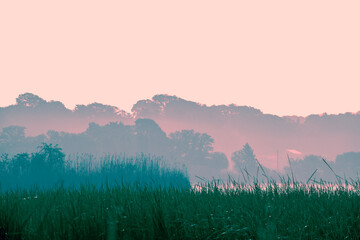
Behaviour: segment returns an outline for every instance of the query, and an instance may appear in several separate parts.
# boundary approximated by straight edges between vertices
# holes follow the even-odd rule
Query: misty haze
[[[324,159],[343,177],[357,178],[360,167],[360,114],[347,113],[335,115],[320,114],[320,115],[279,117],[275,115],[265,114],[253,107],[232,105],[208,106],[168,95],[157,95],[150,99],[138,101],[133,107],[131,114],[116,107],[95,103],[87,105],[77,105],[75,109],[67,109],[60,101],[44,101],[40,96],[25,92],[17,97],[15,105],[0,108],[0,152],[12,155],[25,152],[30,153],[35,152],[42,143],[58,145],[67,156],[86,153],[99,157],[105,154],[125,154],[132,156],[141,153],[161,157],[170,165],[186,168],[193,183],[197,180],[196,176],[207,179],[218,178],[224,179],[229,175],[240,179],[242,170],[246,165],[255,174],[259,162],[270,175],[275,176],[277,172],[285,175],[290,173],[289,161],[293,162],[294,173],[298,180],[306,180],[314,170],[318,169],[313,178],[331,180],[332,173],[322,159]]]
[[[156,95],[151,99],[141,100],[135,103],[130,113],[116,107],[95,103],[87,105],[78,105],[72,110],[66,108],[60,101],[47,101],[31,93],[25,93],[16,98],[16,105],[0,108],[0,190],[2,195],[0,200],[0,239],[52,239],[254,239],[273,239],[277,236],[290,236],[297,239],[298,231],[289,230],[289,226],[302,226],[306,237],[323,236],[324,230],[338,221],[326,222],[333,216],[332,209],[336,207],[339,221],[349,221],[347,227],[338,227],[336,231],[327,233],[331,239],[341,236],[360,236],[360,230],[356,225],[359,219],[360,113],[349,113],[334,115],[287,116],[283,117],[263,113],[252,107],[231,105],[209,106],[168,95]],[[320,218],[314,210],[314,203],[324,213]],[[305,221],[311,221],[314,227],[303,226]],[[305,213],[298,216],[294,219],[294,214]]]
[[[149,1],[19,0],[15,1],[0,1],[0,240],[138,240],[199,240],[360,239],[360,103],[359,99],[360,59],[360,1],[228,1],[186,0],[178,1],[156,0]]]

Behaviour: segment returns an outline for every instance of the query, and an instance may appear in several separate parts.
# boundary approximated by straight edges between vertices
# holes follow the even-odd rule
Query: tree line
[[[152,119],[138,119],[134,125],[125,125],[120,122],[114,122],[101,126],[91,122],[85,132],[79,134],[53,131],[48,131],[46,135],[44,134],[33,137],[26,136],[24,127],[14,126],[3,128],[0,134],[0,153],[6,153],[13,157],[13,162],[24,161],[33,157],[25,152],[34,152],[41,143],[59,145],[66,154],[77,154],[86,153],[96,155],[123,153],[129,155],[135,155],[140,153],[161,156],[168,162],[172,163],[181,168],[185,166],[188,170],[191,180],[195,180],[196,176],[209,179],[220,177],[225,178],[232,173],[227,171],[228,167],[228,160],[224,153],[212,151],[214,140],[210,135],[189,130],[176,131],[167,135]],[[261,165],[255,154],[254,150],[247,142],[231,155],[231,160],[234,164],[233,173],[242,180],[258,178],[259,179],[266,179],[265,175],[278,179],[278,173]],[[306,182],[315,170],[314,179],[333,179],[333,174],[320,156],[309,155],[302,159],[289,159],[290,165],[281,171],[281,174],[290,176],[292,169],[297,179]],[[331,167],[343,178],[358,178],[360,153],[346,153],[337,157],[336,162],[330,162]],[[38,154],[37,157],[42,156],[46,151]],[[15,171],[24,171],[20,168]]]

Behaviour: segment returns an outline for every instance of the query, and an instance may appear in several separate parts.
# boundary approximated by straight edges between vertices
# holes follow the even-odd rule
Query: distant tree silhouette
[[[336,170],[339,175],[345,178],[350,178],[354,179],[354,180],[359,178],[360,170],[360,152],[347,152],[336,157],[336,160],[334,165]]]
[[[307,181],[315,171],[315,173],[310,180],[319,180],[321,179],[325,181],[332,181],[337,180],[329,168],[324,162],[321,156],[312,155],[308,155],[301,159],[291,160],[291,167],[296,180],[304,182],[308,182]],[[290,166],[284,167],[286,175],[291,176],[291,171]],[[334,170],[333,162],[327,162]]]
[[[36,95],[35,95],[31,93],[27,93],[19,95],[17,99],[16,98],[17,105],[27,107],[35,107],[41,104],[45,104],[46,102],[46,101]]]
[[[25,141],[26,140],[25,135],[25,127],[15,126],[8,126],[10,127],[3,128],[0,134],[0,152],[9,152],[9,150],[12,152],[18,153],[19,152],[23,152],[22,148],[24,147]]]
[[[39,147],[40,149],[37,153],[33,154],[31,164],[32,162],[33,167],[38,168],[41,170],[61,171],[64,170],[65,162],[65,154],[61,151],[63,150],[57,146],[59,145],[55,145],[43,143],[42,146]]]
[[[231,158],[232,160],[236,165],[239,170],[243,170],[246,169],[251,175],[255,176],[258,166],[258,165],[254,151],[248,143],[246,143],[241,150],[237,151],[233,153]]]
[[[202,156],[209,154],[213,149],[212,145],[214,141],[208,134],[204,133],[203,134],[196,132],[195,134],[194,130],[181,130],[183,131],[178,131],[171,133],[169,137],[172,142],[174,154],[182,156]]]
[[[17,142],[20,140],[24,140],[25,138],[25,127],[17,126],[8,126],[10,127],[3,128],[0,135],[0,142],[3,143],[12,143]]]
[[[169,145],[168,140],[166,134],[159,126],[154,120],[148,119],[139,119],[135,121],[135,126],[133,134],[135,135],[136,143],[137,147],[137,151],[140,152],[155,154],[164,154],[167,150]]]

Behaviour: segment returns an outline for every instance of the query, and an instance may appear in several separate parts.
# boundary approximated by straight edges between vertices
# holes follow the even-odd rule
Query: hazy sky
[[[200,1],[192,0],[170,1],[136,1],[80,1],[72,0],[50,1],[0,1],[0,107],[15,103],[15,99],[20,93],[31,92],[39,95],[47,100],[60,100],[71,109],[77,104],[87,104],[95,101],[116,106],[129,111],[137,100],[149,98],[156,94],[164,93],[207,104],[226,104],[249,105],[260,109],[264,112],[282,115],[307,115],[311,113],[323,113],[356,112],[360,110],[360,1],[303,0],[299,1],[240,1]]]

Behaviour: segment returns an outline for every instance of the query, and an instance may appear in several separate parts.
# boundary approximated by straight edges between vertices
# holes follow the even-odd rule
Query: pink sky
[[[226,104],[249,105],[260,109],[264,112],[282,115],[304,115],[326,112],[331,113],[356,112],[360,110],[359,88],[360,84],[360,1],[303,0],[299,1],[167,1],[77,1],[73,0],[51,1],[0,1],[0,107],[15,103],[15,99],[20,93],[32,92],[47,100],[60,100],[71,109],[77,104],[87,104],[95,101],[116,106],[128,111],[137,100],[149,98],[158,93],[164,93],[206,104]]]

